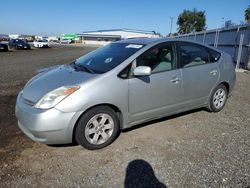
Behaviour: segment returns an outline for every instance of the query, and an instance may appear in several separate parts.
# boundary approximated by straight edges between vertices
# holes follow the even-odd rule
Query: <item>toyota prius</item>
[[[121,130],[152,120],[198,108],[205,107],[212,112],[218,112],[222,110],[235,85],[235,68],[231,56],[221,51],[208,46],[184,40],[162,39],[132,39],[115,42],[94,51],[77,59],[71,63],[55,67],[41,72],[29,81],[18,95],[16,105],[16,114],[19,128],[30,138],[35,141],[47,144],[66,144],[75,141],[87,149],[100,149],[112,143],[117,137]]]

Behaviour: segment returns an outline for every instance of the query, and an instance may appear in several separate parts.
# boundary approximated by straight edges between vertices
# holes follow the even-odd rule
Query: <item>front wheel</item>
[[[217,112],[221,111],[224,107],[226,103],[228,96],[228,91],[226,87],[224,86],[226,85],[221,84],[217,86],[213,91],[211,97],[210,95],[210,100],[208,105],[208,109],[213,112]]]
[[[115,111],[111,108],[107,106],[99,106],[91,109],[82,115],[82,116],[76,126],[77,126],[75,132],[75,138],[78,144],[79,144],[86,148],[91,150],[100,149],[110,144],[115,140],[119,133],[119,121]]]

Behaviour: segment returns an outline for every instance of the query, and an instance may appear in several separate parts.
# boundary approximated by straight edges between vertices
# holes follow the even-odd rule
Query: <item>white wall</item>
[[[126,31],[107,31],[103,32],[93,32],[85,33],[83,34],[103,35],[101,34],[106,35],[120,35],[123,39],[132,38],[138,38],[142,37],[153,38],[157,38],[160,36],[153,34],[141,33]]]
[[[11,39],[15,39],[19,38],[20,35],[16,34],[9,34],[9,36]]]
[[[48,41],[57,40],[59,39],[55,36],[49,36],[48,39]]]
[[[159,36],[154,34],[148,33],[142,33],[129,31],[125,31],[119,30],[121,31],[113,31],[95,32],[84,32],[84,34],[95,35],[114,35],[121,36],[122,39],[137,38],[159,38]],[[83,43],[89,45],[105,45],[111,43],[111,41],[98,41],[84,40]]]
[[[87,40],[82,42],[87,45],[97,45],[104,46],[112,42],[110,41],[95,41]]]

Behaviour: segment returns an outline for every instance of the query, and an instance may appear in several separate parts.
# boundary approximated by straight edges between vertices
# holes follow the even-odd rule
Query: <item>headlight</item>
[[[45,95],[36,103],[35,108],[43,109],[47,109],[51,108],[55,106],[64,99],[68,96],[75,92],[76,91],[81,87],[78,86],[73,86],[69,87],[61,87],[50,92]]]

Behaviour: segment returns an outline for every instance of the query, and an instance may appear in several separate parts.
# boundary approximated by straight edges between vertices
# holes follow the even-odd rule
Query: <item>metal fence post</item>
[[[241,59],[242,49],[244,37],[244,34],[241,34],[240,37],[239,47],[238,51],[238,55],[237,60],[236,69],[239,69]]]
[[[204,31],[203,40],[203,45],[205,43],[206,33],[206,31]]]
[[[214,43],[214,47],[217,48],[218,44],[219,36],[219,32],[221,31],[217,30],[216,31]]]
[[[220,30],[219,29],[217,35],[216,48],[218,47],[219,38],[220,34]]]
[[[214,44],[214,48],[215,46],[217,34],[217,29],[215,33]]]

